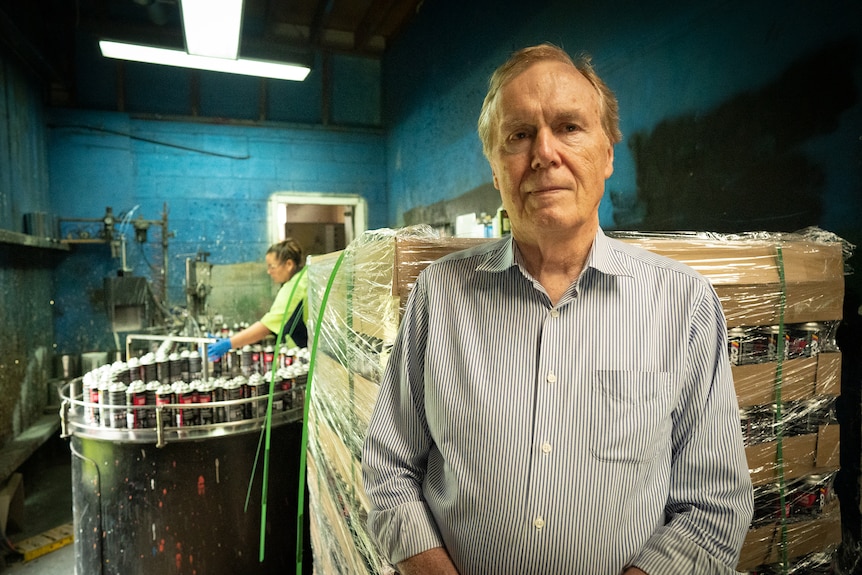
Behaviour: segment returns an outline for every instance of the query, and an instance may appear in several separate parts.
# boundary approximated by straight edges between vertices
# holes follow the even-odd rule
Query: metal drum
[[[273,410],[266,513],[264,559],[260,559],[263,459],[261,436],[265,417],[179,427],[167,414],[188,404],[147,405],[138,409],[155,410],[156,426],[121,428],[119,414],[105,422],[91,416],[105,405],[93,405],[90,394],[84,394],[80,377],[62,387],[62,435],[71,439],[74,539],[77,575],[150,575],[157,572],[181,575],[238,574],[281,574],[295,571],[298,482],[302,428],[302,409]],[[312,573],[312,556],[306,503],[304,535],[303,572]],[[201,403],[200,409],[231,408],[232,404],[261,400],[257,396],[230,401]],[[124,403],[107,405],[107,412],[130,408]],[[148,412],[130,420],[140,422],[152,421]]]

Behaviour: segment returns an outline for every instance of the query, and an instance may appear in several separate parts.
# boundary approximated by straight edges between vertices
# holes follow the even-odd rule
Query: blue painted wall
[[[481,0],[469,3],[441,0],[424,4],[413,26],[390,51],[383,74],[389,151],[390,221],[396,225],[411,208],[455,197],[492,181],[474,127],[490,74],[514,49],[548,40],[574,52],[591,53],[595,67],[619,97],[624,141],[616,148],[615,169],[599,213],[605,228],[699,228],[695,210],[714,205],[721,217],[709,223],[712,229],[797,229],[803,225],[817,225],[858,238],[862,207],[859,127],[862,123],[862,4],[849,0],[824,2],[748,2],[737,0],[713,3],[615,1],[585,5],[562,1],[539,2],[526,11],[522,3]],[[679,182],[661,182],[678,192],[676,197],[661,197],[645,182],[652,160],[658,170],[680,171],[673,158],[695,161],[701,187],[679,186]],[[769,170],[777,166],[761,149],[774,146],[774,154],[810,163],[810,170],[803,175],[819,182],[786,182]],[[726,176],[729,168],[705,156],[728,160],[731,169],[741,163],[762,164],[761,181],[744,174],[744,196],[732,196],[736,180],[710,186],[708,180]],[[656,204],[671,201],[690,205],[685,217],[667,218],[669,210]],[[794,211],[785,204],[795,191],[804,195]],[[800,189],[770,187],[770,179]],[[667,132],[688,137],[663,139]],[[764,125],[763,116],[778,125]]]
[[[287,127],[266,127],[136,119],[123,113],[52,110],[49,117],[51,190],[52,207],[57,213],[69,219],[101,218],[109,205],[118,220],[160,220],[166,206],[169,234],[167,298],[169,305],[185,305],[185,259],[201,252],[210,252],[209,263],[220,264],[259,261],[270,242],[267,215],[269,197],[276,191],[358,194],[368,202],[370,228],[386,226],[385,143],[382,134],[374,131]],[[107,245],[74,245],[72,255],[58,268],[59,276],[77,280],[58,287],[57,339],[60,349],[78,350],[114,348],[101,296],[103,278],[118,274],[122,261],[111,258]],[[152,227],[146,244],[135,243],[133,225],[126,224],[128,267],[159,285],[161,264],[161,228]],[[63,236],[78,238],[84,223],[63,223]],[[97,236],[100,225],[90,235]]]
[[[51,376],[53,352],[53,272],[61,255],[56,250],[22,246],[14,242],[16,235],[11,242],[0,241],[0,446],[35,423],[41,415],[48,396],[48,380]],[[39,102],[41,95],[30,79],[11,63],[7,55],[0,51],[0,229],[20,233],[24,231],[24,213],[49,211],[47,143],[42,107],[32,102]]]

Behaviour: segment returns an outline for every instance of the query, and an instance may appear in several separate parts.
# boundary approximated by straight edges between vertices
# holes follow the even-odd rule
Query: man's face
[[[546,61],[534,64],[503,86],[498,96],[496,127],[494,146],[489,155],[495,187],[500,191],[503,205],[507,211],[515,238],[528,241],[547,234],[554,235],[597,225],[598,208],[604,189],[604,182],[613,173],[613,147],[602,129],[599,94],[584,76],[573,67],[560,62]]]

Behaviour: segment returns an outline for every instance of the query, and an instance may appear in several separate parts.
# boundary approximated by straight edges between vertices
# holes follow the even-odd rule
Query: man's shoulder
[[[657,270],[663,270],[686,277],[698,282],[709,283],[707,279],[699,272],[684,262],[642,247],[631,241],[627,241],[623,238],[606,237],[607,247],[613,258],[621,263],[631,270],[639,267]]]
[[[484,241],[478,240],[476,244],[469,247],[456,249],[456,250],[444,255],[429,264],[428,268],[446,268],[476,265],[487,258],[489,254],[496,253],[505,248],[506,244],[511,240],[507,237],[502,238],[489,239]]]

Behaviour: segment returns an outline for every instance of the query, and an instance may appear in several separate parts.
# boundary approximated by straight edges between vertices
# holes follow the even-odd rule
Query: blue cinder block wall
[[[170,305],[185,305],[185,259],[206,252],[212,264],[260,261],[270,241],[267,215],[269,196],[278,191],[356,194],[363,197],[369,205],[369,227],[385,226],[385,144],[381,133],[366,130],[336,131],[294,127],[271,128],[252,126],[143,120],[133,119],[126,113],[52,111],[49,123],[52,181],[51,191],[55,212],[69,219],[101,218],[109,206],[117,219],[129,221],[121,227],[127,237],[127,266],[134,275],[149,277],[158,287],[163,278],[151,268],[162,269],[161,228],[152,226],[145,244],[134,241],[134,219],[159,220],[166,214],[169,233],[167,299]],[[58,348],[68,350],[115,349],[115,344],[101,298],[103,278],[118,274],[122,263],[104,244],[73,246],[73,252],[58,268],[58,278],[76,277],[76,281],[58,283],[56,324]],[[62,224],[62,234],[78,238],[81,223]]]
[[[4,235],[0,245],[0,368],[0,446],[8,438],[18,435],[37,421],[48,397],[48,383],[52,370],[54,332],[53,327],[54,269],[62,255],[57,249],[22,246],[16,239],[24,236]],[[44,125],[44,109],[32,102],[39,102],[41,95],[26,74],[10,63],[6,55],[0,52],[0,229],[20,234],[24,229],[24,214],[50,211],[48,188],[48,149]]]

